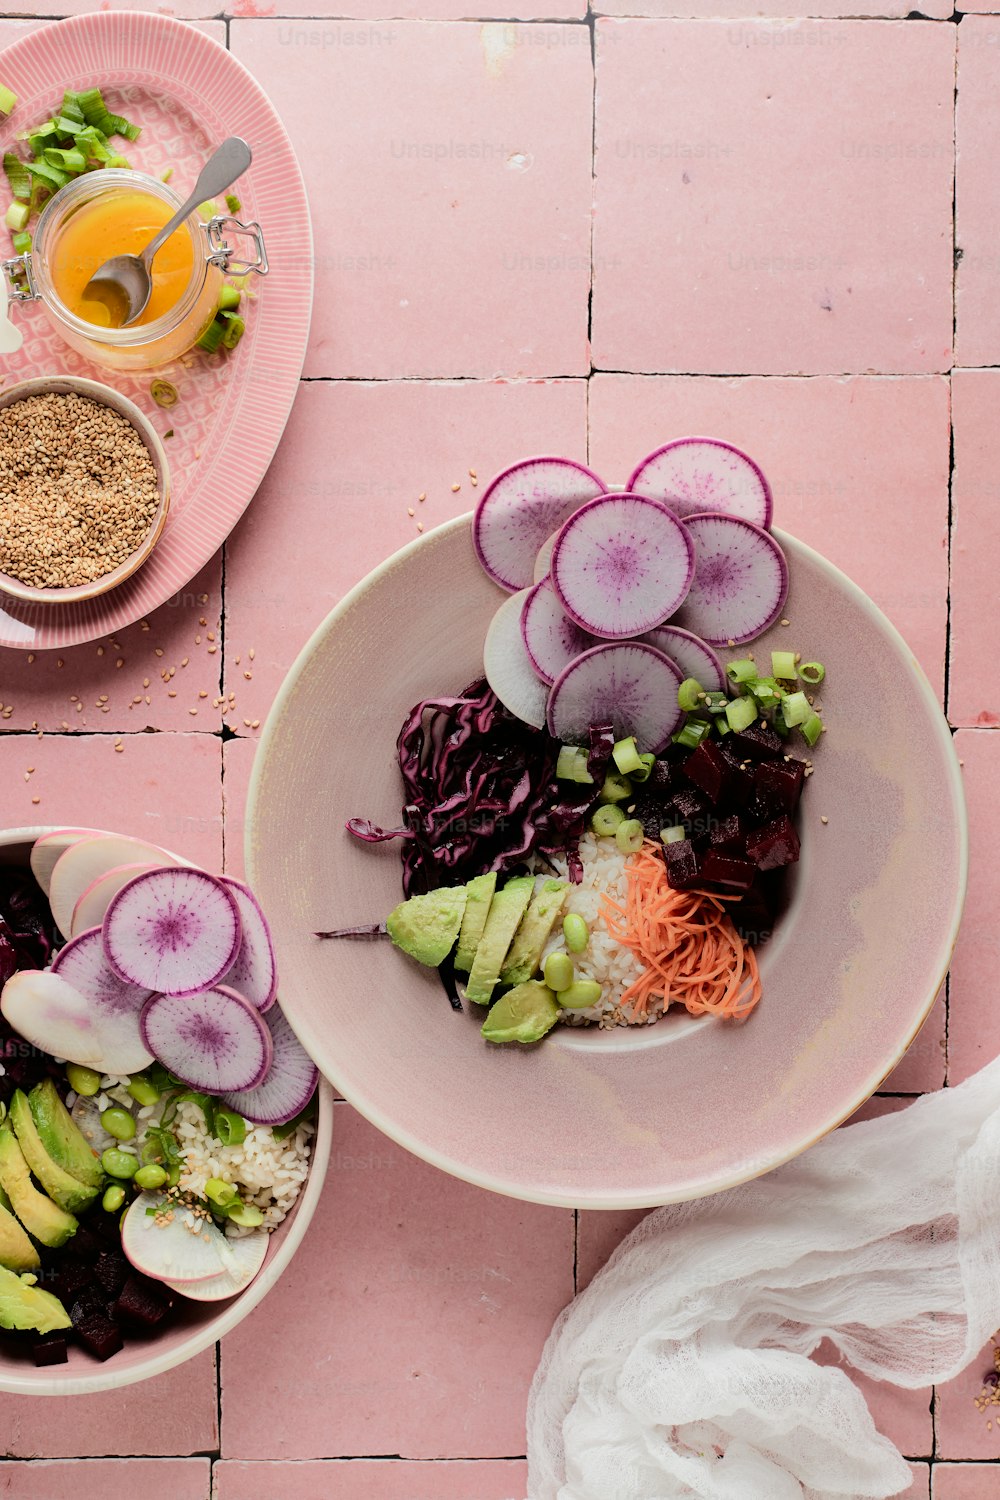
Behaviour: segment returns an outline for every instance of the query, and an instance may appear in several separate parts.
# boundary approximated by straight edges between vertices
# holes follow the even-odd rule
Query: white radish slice
[[[57,954],[50,971],[72,986],[90,1005],[92,1021],[97,1033],[103,1057],[109,1061],[104,1071],[117,1074],[139,1071],[153,1060],[151,1052],[144,1044],[140,1028],[140,1012],[150,996],[149,990],[134,986],[121,979],[108,964],[104,950],[100,926],[85,931],[73,939]]]
[[[612,640],[639,636],[663,623],[684,600],[694,574],[694,544],[685,526],[659,502],[626,492],[600,496],[575,513],[562,528],[553,549],[550,577],[557,597],[567,615],[589,634]]]
[[[66,849],[86,838],[96,836],[100,830],[67,828],[56,830],[40,836],[33,845],[29,858],[30,867],[35,880],[45,895],[49,895],[51,876],[55,863]]]
[[[539,582],[548,575],[550,568],[552,551],[559,533],[557,529],[542,544],[537,554],[533,571],[534,583]]]
[[[204,1302],[223,1300],[241,1293],[258,1274],[266,1258],[270,1235],[262,1229],[233,1239],[223,1234],[226,1244],[226,1269],[218,1275],[195,1281],[164,1281],[170,1289],[191,1300]]]
[[[773,499],[769,483],[758,465],[743,451],[724,441],[712,438],[690,437],[676,440],[659,448],[642,460],[631,476],[627,488],[663,502],[684,519],[691,514],[713,511],[739,516],[766,529],[770,527],[773,511]]]
[[[503,589],[513,592],[532,585],[536,557],[541,544],[579,507],[607,489],[603,481],[587,467],[563,458],[539,457],[518,462],[495,477],[480,498],[473,520],[473,544],[483,568]]]
[[[108,871],[130,863],[158,866],[175,864],[170,856],[157,846],[142,840],[111,834],[97,834],[76,842],[64,851],[53,867],[49,895],[53,918],[64,936],[70,937],[74,907],[91,884]]]
[[[688,631],[673,625],[665,625],[645,634],[642,639],[669,657],[680,668],[684,678],[695,678],[705,690],[719,692],[726,691],[727,682],[723,665],[715,651],[697,636]]]
[[[566,616],[556,596],[550,580],[544,579],[528,591],[523,604],[521,618],[521,632],[530,661],[538,677],[549,685],[574,658],[597,642]]]
[[[678,689],[683,679],[680,670],[667,656],[646,643],[631,641],[598,645],[572,661],[552,686],[548,701],[547,720],[550,732],[562,743],[587,745],[591,725],[612,721],[616,739],[634,735],[640,752],[660,752],[684,717],[678,705]]]
[[[219,880],[227,887],[237,903],[241,919],[242,939],[240,948],[232,967],[225,976],[225,983],[245,997],[259,1011],[264,1012],[274,1003],[277,993],[277,973],[274,949],[269,927],[259,903],[245,884],[226,876],[219,876]]]
[[[697,565],[694,581],[676,622],[715,646],[737,645],[757,639],[780,616],[788,594],[788,567],[782,550],[767,531],[741,518],[712,513],[688,517],[687,523],[696,545]]]
[[[504,601],[494,615],[489,626],[483,648],[484,673],[491,689],[509,711],[524,722],[537,728],[544,726],[547,689],[537,674],[527,650],[521,630],[521,613],[529,591],[525,588]]]
[[[134,1199],[122,1222],[122,1249],[129,1262],[141,1273],[157,1280],[180,1284],[178,1288],[217,1277],[227,1268],[225,1236],[210,1219],[201,1218],[157,1193],[144,1192]],[[148,1209],[163,1210],[155,1215],[148,1214]]]
[[[114,895],[137,875],[160,867],[159,864],[132,863],[111,869],[88,886],[74,906],[70,925],[72,938],[94,927],[100,927],[109,904]]]
[[[104,946],[112,969],[131,983],[162,994],[191,995],[212,987],[229,971],[239,950],[242,934],[239,911],[231,891],[221,881],[197,869],[176,867],[162,868],[136,877],[112,899],[103,922]]]
[[[9,1023],[25,1040],[46,1053],[105,1073],[124,1074],[141,1070],[154,1059],[142,1041],[137,1014],[133,1011],[99,1007],[59,974],[52,971],[22,970],[9,979],[0,998],[0,1009]]]
[[[146,1047],[170,1072],[198,1090],[213,1094],[226,1090],[256,1087],[265,1077],[271,1065],[273,1049],[271,1033],[254,1007],[242,995],[222,985],[191,996],[154,995],[146,1004],[139,1020]]]
[[[272,1126],[282,1125],[295,1118],[308,1104],[316,1088],[319,1078],[318,1070],[296,1036],[280,1007],[276,1005],[263,1016],[273,1038],[273,1055],[270,1071],[262,1083],[254,1090],[229,1092],[222,1095],[223,1103],[237,1111],[253,1123]]]

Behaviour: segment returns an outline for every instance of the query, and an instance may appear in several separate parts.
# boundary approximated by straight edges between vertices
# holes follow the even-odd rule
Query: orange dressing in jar
[[[58,298],[72,314],[98,327],[121,327],[125,314],[124,302],[106,294],[100,299],[85,297],[83,292],[97,268],[113,256],[124,254],[138,255],[174,213],[170,204],[149,193],[129,188],[99,195],[80,205],[63,223],[48,258],[48,271]],[[132,326],[141,328],[166,315],[183,297],[191,281],[194,262],[194,248],[189,230],[182,224],[159,249],[151,267],[152,291],[147,307]]]

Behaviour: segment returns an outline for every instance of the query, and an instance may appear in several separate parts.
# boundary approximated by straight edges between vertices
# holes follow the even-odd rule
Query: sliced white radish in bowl
[[[521,627],[522,612],[529,590],[524,589],[504,601],[493,616],[484,642],[483,657],[484,674],[493,692],[509,711],[524,722],[537,728],[544,726],[547,688],[536,672],[524,642]]]
[[[644,634],[663,623],[683,602],[695,571],[694,545],[685,525],[658,501],[625,492],[599,496],[573,514],[562,528],[553,548],[550,576],[555,593],[566,614],[589,634],[607,639],[625,639]]]
[[[550,685],[574,658],[596,643],[595,639],[566,616],[556,596],[550,580],[545,578],[528,591],[522,607],[521,632],[530,661],[538,677]]]
[[[154,1059],[142,1041],[137,1014],[129,1010],[116,1011],[97,1005],[56,972],[22,970],[9,979],[0,998],[0,1009],[10,1025],[30,1044],[49,1054],[105,1073],[124,1074],[141,1070]]]
[[[254,1123],[272,1126],[284,1124],[296,1117],[308,1104],[319,1082],[318,1070],[299,1041],[279,1005],[274,1005],[263,1018],[272,1035],[273,1051],[271,1067],[263,1082],[252,1090],[228,1092],[222,1095],[223,1102]]]
[[[741,518],[714,513],[688,516],[687,524],[695,541],[698,561],[692,586],[675,622],[692,631],[712,646],[739,645],[756,639],[778,619],[786,602],[789,581],[787,564],[780,546],[767,531]]]
[[[260,1230],[234,1239],[224,1235],[226,1246],[223,1254],[227,1266],[219,1275],[193,1281],[164,1281],[170,1289],[191,1300],[207,1302],[221,1300],[234,1296],[244,1290],[259,1272],[266,1258],[271,1235],[265,1230]]]
[[[156,1059],[173,1074],[196,1089],[214,1095],[237,1089],[253,1089],[264,1080],[271,1066],[273,1047],[271,1032],[257,1010],[243,996],[223,985],[188,996],[153,995],[141,1011],[140,1026],[145,1044]]]
[[[227,1269],[225,1237],[212,1220],[174,1203],[159,1193],[143,1192],[133,1200],[122,1222],[122,1249],[129,1262],[140,1272],[156,1280],[173,1282],[182,1291],[187,1285],[215,1278]]]
[[[153,866],[174,865],[172,858],[156,846],[143,840],[113,834],[97,834],[74,843],[64,851],[53,867],[50,885],[49,898],[54,920],[64,936],[70,937],[73,912],[78,901],[91,884],[109,871],[126,864],[139,863]]]
[[[231,891],[219,879],[191,867],[161,868],[136,877],[112,899],[103,922],[104,945],[111,967],[126,981],[162,994],[191,995],[212,987],[229,971],[239,951],[242,934],[238,905]]]
[[[240,949],[232,966],[225,976],[226,985],[238,991],[259,1011],[264,1012],[274,1003],[277,993],[277,971],[273,944],[269,927],[259,903],[245,884],[227,876],[219,876],[220,880],[229,890],[236,902],[240,912],[242,936]]]
[[[39,836],[33,844],[29,858],[30,867],[35,880],[47,897],[49,893],[52,871],[59,857],[72,845],[86,838],[98,836],[100,830],[67,828],[55,830]]]
[[[758,465],[745,453],[731,444],[714,438],[686,437],[665,444],[642,460],[631,475],[627,488],[663,502],[683,519],[691,514],[714,511],[740,516],[766,529],[770,527],[773,511],[773,500],[770,485]]]
[[[641,639],[664,653],[679,667],[684,678],[695,678],[705,690],[719,692],[726,691],[727,681],[723,664],[714,650],[702,639],[691,632],[674,625],[664,625],[644,635]]]
[[[491,578],[510,593],[527,587],[533,582],[534,563],[540,546],[576,509],[607,489],[602,480],[585,466],[564,458],[538,457],[522,461],[501,472],[486,488],[477,506],[473,522],[473,543],[480,562]]]
[[[602,644],[578,656],[554,682],[548,701],[547,720],[550,732],[564,744],[588,745],[590,726],[612,721],[616,738],[634,736],[640,752],[660,752],[684,717],[678,705],[678,689],[683,678],[679,668],[664,654],[644,642],[630,641]]]
[[[147,1066],[154,1059],[142,1039],[139,1016],[150,995],[148,990],[131,985],[112,970],[105,955],[100,927],[95,927],[75,937],[57,954],[50,971],[72,986],[90,1004],[92,1020],[104,1058],[108,1060],[105,1072],[120,1074],[137,1071]]]
[[[99,877],[86,888],[74,906],[70,926],[70,936],[74,937],[91,928],[100,926],[113,896],[138,875],[160,867],[160,861],[156,864],[136,863],[115,867]]]

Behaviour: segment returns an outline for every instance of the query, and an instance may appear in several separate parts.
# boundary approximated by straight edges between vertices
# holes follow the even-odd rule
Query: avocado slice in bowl
[[[19,1088],[12,1097],[9,1109],[9,1117],[22,1153],[29,1168],[50,1199],[61,1208],[72,1214],[86,1208],[95,1200],[97,1187],[89,1187],[58,1164],[49,1154],[38,1131],[27,1096]]]
[[[40,1243],[50,1248],[58,1248],[76,1232],[78,1225],[76,1218],[37,1190],[31,1182],[29,1167],[21,1150],[9,1119],[0,1128],[0,1183],[10,1199],[15,1214],[29,1234]]]
[[[104,1173],[98,1157],[64,1105],[53,1080],[46,1079],[34,1087],[28,1097],[31,1113],[38,1135],[47,1154],[60,1168],[85,1186],[96,1191],[103,1185]]]

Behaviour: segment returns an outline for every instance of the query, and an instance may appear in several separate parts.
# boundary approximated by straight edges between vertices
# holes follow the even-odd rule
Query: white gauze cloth
[[[907,1488],[913,1475],[895,1447],[877,1431],[861,1393],[842,1368],[819,1366],[808,1355],[828,1336],[857,1371],[911,1389],[950,1379],[970,1363],[1000,1322],[1000,1059],[960,1086],[923,1097],[902,1111],[835,1131],[799,1159],[751,1183],[709,1198],[653,1211],[628,1237],[588,1288],[561,1314],[548,1341],[528,1401],[529,1500],[845,1500],[882,1500]]]

